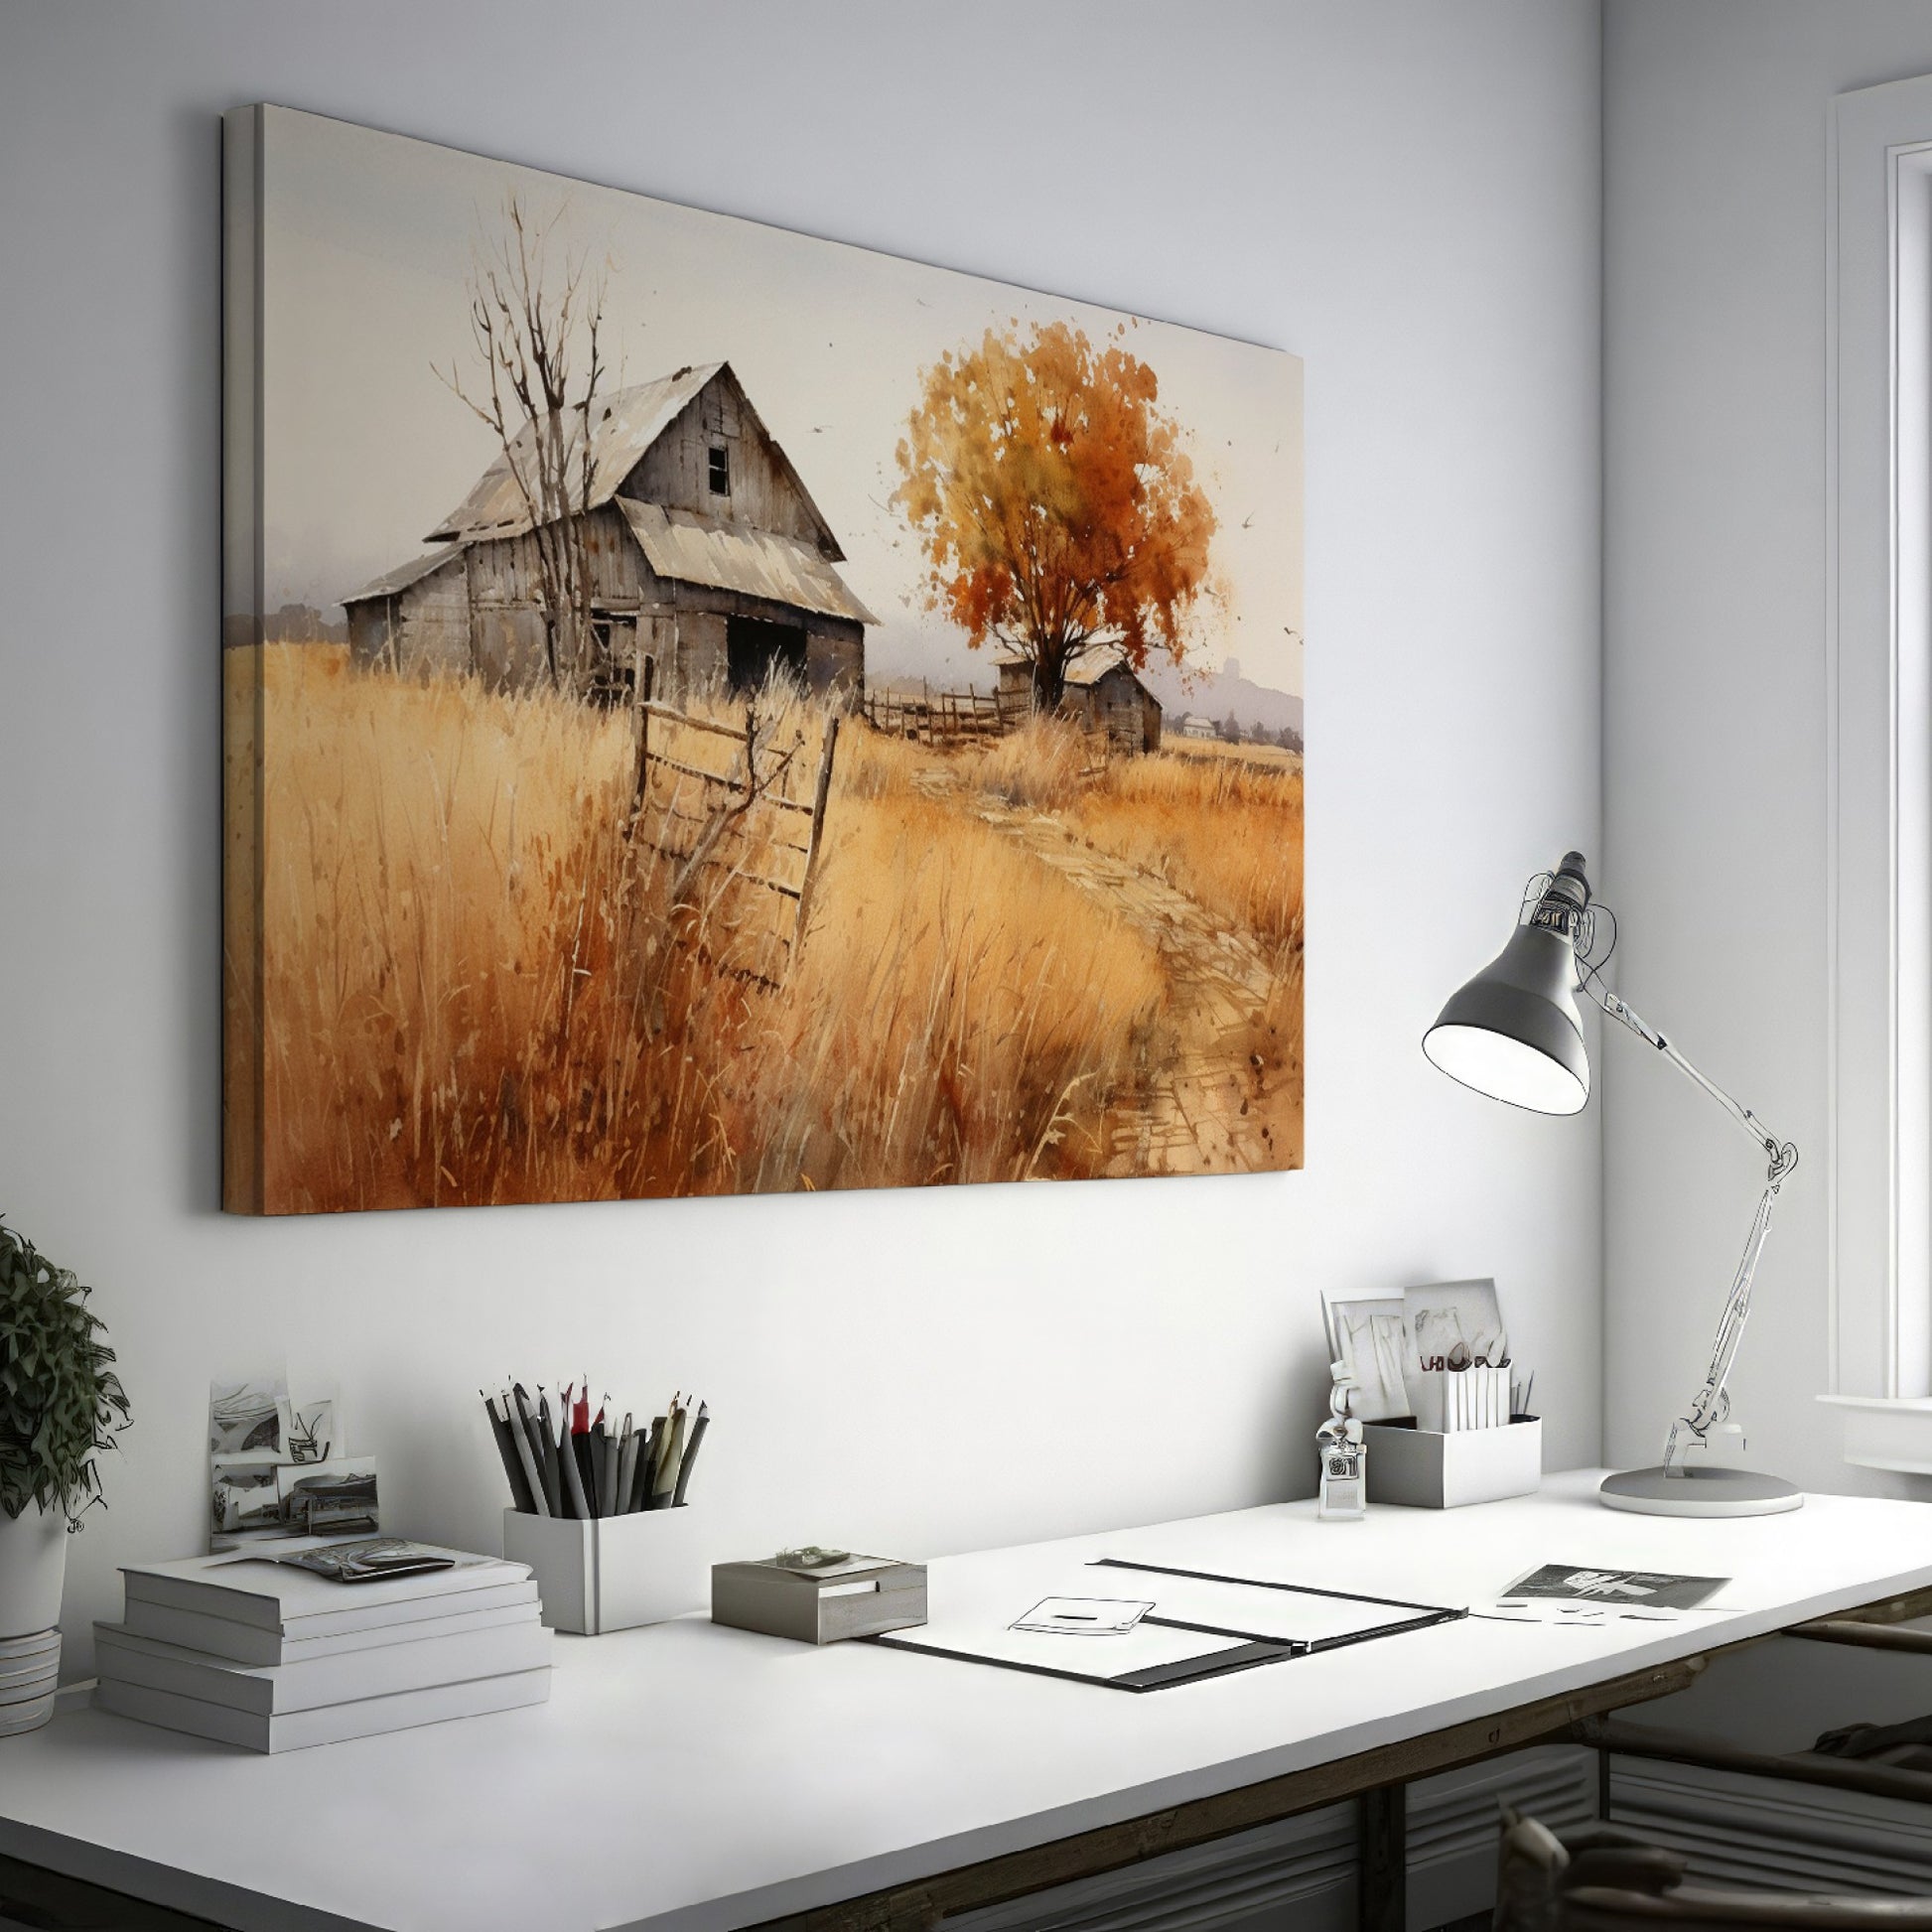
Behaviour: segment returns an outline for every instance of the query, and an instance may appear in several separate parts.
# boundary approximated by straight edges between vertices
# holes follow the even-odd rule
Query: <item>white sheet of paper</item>
[[[1152,1600],[1137,1600],[1056,1596],[1043,1599],[1011,1625],[1016,1630],[1079,1636],[1115,1636],[1133,1628],[1154,1606]]]

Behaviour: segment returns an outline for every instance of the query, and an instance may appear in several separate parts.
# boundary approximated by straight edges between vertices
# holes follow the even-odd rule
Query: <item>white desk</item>
[[[1863,1603],[1932,1587],[1932,1507],[1877,1499],[1815,1497],[1793,1515],[1720,1522],[1645,1518],[1608,1511],[1588,1499],[1599,1472],[1572,1472],[1535,1497],[1443,1513],[1380,1507],[1361,1525],[1321,1525],[1307,1502],[934,1562],[931,1599],[1006,1579],[1017,1615],[1036,1578],[1069,1558],[1114,1555],[1455,1604],[1490,1598],[1539,1561],[1617,1565],[1731,1576],[1721,1610],[1672,1624],[1567,1628],[1467,1620],[1142,1696],[865,1645],[800,1646],[688,1621],[595,1639],[561,1639],[550,1705],[265,1759],[86,1710],[63,1715],[42,1732],[0,1742],[0,1854],[238,1928],[381,1927],[403,1932],[685,1932],[756,1925],[1470,1724]]]

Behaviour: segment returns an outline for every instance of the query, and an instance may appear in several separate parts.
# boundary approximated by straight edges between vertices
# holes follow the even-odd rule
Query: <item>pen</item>
[[[557,1438],[553,1426],[547,1393],[540,1391],[538,1399],[539,1447],[542,1453],[542,1471],[545,1495],[550,1505],[550,1514],[561,1516],[565,1514]]]
[[[656,1454],[664,1425],[664,1417],[654,1418],[638,1454],[629,1503],[629,1510],[638,1511],[648,1507]]]
[[[678,1475],[685,1433],[685,1414],[679,1400],[674,1398],[653,1479],[649,1507],[655,1509],[673,1506],[676,1480]]]
[[[519,1382],[513,1386],[512,1395],[519,1458],[523,1463],[531,1488],[536,1513],[545,1516],[557,1514],[550,1506],[547,1488],[543,1478],[543,1462],[537,1435],[537,1424],[530,1411],[527,1394]]]
[[[692,1468],[709,1423],[708,1406],[701,1402],[681,1461],[673,1494],[673,1506],[683,1506]]]
[[[600,1444],[602,1460],[600,1470],[600,1515],[610,1517],[621,1512],[620,1484],[621,1448],[619,1436],[607,1427],[604,1431]]]
[[[532,1491],[500,1394],[493,1399],[485,1394],[483,1399],[511,1491],[513,1506],[521,1513],[536,1514]]]
[[[620,1441],[615,1497],[617,1513],[628,1513],[638,1450],[638,1440],[634,1432],[632,1415],[626,1411]]]
[[[585,1464],[580,1448],[583,1438],[576,1433],[573,1421],[573,1433],[567,1437],[560,1452],[560,1461],[572,1513],[580,1521],[593,1514]],[[581,1406],[575,1413],[571,1410],[568,1387],[560,1406],[567,1419],[581,1413]]]

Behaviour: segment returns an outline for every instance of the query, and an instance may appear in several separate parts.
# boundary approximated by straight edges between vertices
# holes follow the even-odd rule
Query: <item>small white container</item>
[[[585,1521],[530,1515],[506,1508],[503,1521],[504,1558],[529,1565],[540,1590],[542,1623],[563,1632],[597,1634],[662,1621],[709,1605],[709,1574],[697,1512],[686,1506]]]
[[[1444,1433],[1420,1429],[1409,1419],[1365,1424],[1367,1493],[1370,1504],[1389,1503],[1432,1508],[1455,1507],[1532,1493],[1541,1486],[1541,1419],[1517,1417],[1508,1426]]]

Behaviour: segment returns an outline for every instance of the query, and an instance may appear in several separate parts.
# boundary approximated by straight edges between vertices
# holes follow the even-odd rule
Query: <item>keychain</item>
[[[1320,1474],[1317,1515],[1320,1520],[1347,1521],[1362,1520],[1366,1514],[1365,1462],[1366,1450],[1362,1424],[1350,1412],[1359,1390],[1343,1361],[1331,1363],[1330,1417],[1316,1430]]]

